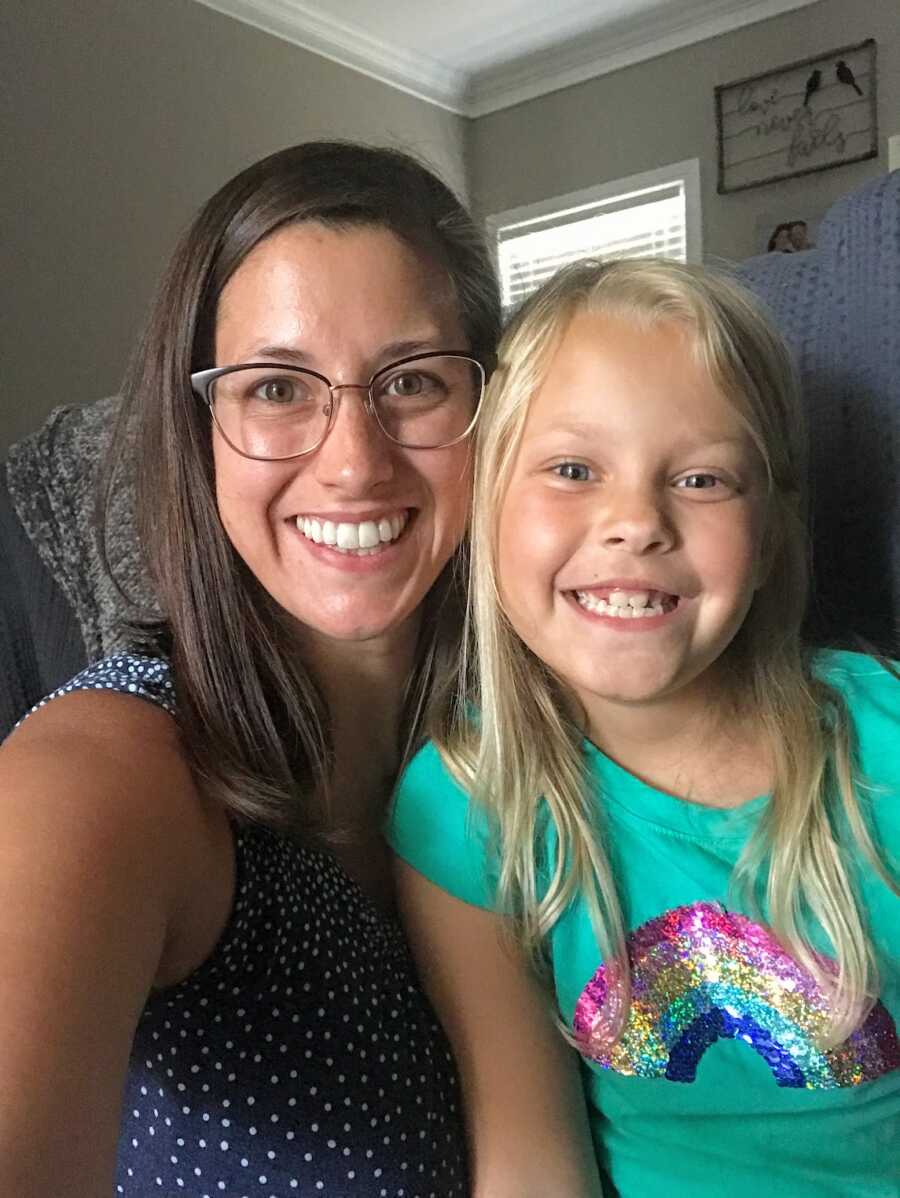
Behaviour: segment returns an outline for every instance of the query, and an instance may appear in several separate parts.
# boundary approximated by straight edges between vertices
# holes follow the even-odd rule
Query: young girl
[[[562,1198],[605,1192],[635,1198],[742,1198],[760,1191],[797,1198],[900,1195],[900,910],[892,870],[900,839],[900,682],[869,656],[802,649],[806,554],[800,486],[805,467],[799,402],[787,352],[750,300],[736,285],[696,268],[649,260],[579,264],[562,272],[526,304],[507,334],[479,433],[473,532],[472,640],[462,700],[404,775],[388,831],[399,863],[401,901],[427,986],[456,1050],[464,1082],[476,1196]],[[585,1124],[565,1040],[577,1047],[602,1192],[586,1147]],[[551,974],[563,1037],[548,1019],[541,972]],[[524,952],[510,953],[503,933],[511,925]]]

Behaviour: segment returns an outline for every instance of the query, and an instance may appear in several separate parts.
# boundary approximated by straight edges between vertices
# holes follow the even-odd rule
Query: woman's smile
[[[369,639],[398,628],[413,616],[462,539],[468,515],[470,482],[468,442],[437,449],[408,449],[389,440],[368,408],[363,381],[405,355],[466,348],[457,307],[449,287],[435,286],[434,267],[392,233],[380,227],[332,228],[309,220],[281,228],[252,250],[223,290],[216,332],[217,365],[274,360],[316,371],[334,380],[341,397],[322,442],[310,452],[282,461],[260,461],[237,454],[214,425],[215,476],[219,512],[231,542],[262,585],[298,623],[315,634],[342,639]]]

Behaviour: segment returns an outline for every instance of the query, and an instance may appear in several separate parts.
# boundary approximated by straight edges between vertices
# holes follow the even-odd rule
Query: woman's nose
[[[342,386],[333,390],[332,397],[334,410],[328,434],[315,454],[315,475],[323,485],[338,486],[353,494],[363,494],[380,483],[388,481],[394,475],[395,461],[395,449],[368,410],[368,395],[366,387]]]
[[[666,509],[663,498],[650,488],[618,488],[609,495],[601,526],[601,536],[605,546],[639,555],[665,552],[675,546],[676,534],[670,516]]]

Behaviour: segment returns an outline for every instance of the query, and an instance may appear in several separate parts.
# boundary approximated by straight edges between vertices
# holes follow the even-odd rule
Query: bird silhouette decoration
[[[808,107],[811,96],[820,88],[822,79],[822,73],[820,69],[814,69],[810,75],[806,83],[804,105]]]
[[[844,60],[839,60],[836,64],[836,75],[838,80],[843,84],[853,87],[859,96],[864,95],[857,83],[853,71]],[[807,86],[807,95],[808,93],[808,84]]]

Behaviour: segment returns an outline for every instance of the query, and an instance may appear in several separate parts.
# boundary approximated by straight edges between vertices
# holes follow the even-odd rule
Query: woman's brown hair
[[[333,227],[375,226],[390,230],[446,274],[455,294],[469,348],[490,373],[500,330],[499,300],[493,267],[478,228],[449,188],[414,158],[396,150],[338,142],[312,142],[282,150],[254,164],[226,184],[205,204],[181,241],[162,280],[145,331],[126,378],[121,413],[104,478],[108,502],[120,464],[134,460],[139,537],[165,620],[151,630],[151,643],[169,657],[174,669],[181,736],[198,785],[238,815],[284,829],[338,830],[333,812],[313,805],[313,795],[327,799],[332,752],[327,711],[318,688],[299,659],[286,617],[239,558],[223,529],[216,506],[209,411],[191,391],[190,372],[212,365],[217,302],[227,282],[255,246],[286,223],[315,220]],[[411,746],[434,696],[456,662],[461,621],[459,549],[426,599],[415,671],[407,686],[402,752]]]

